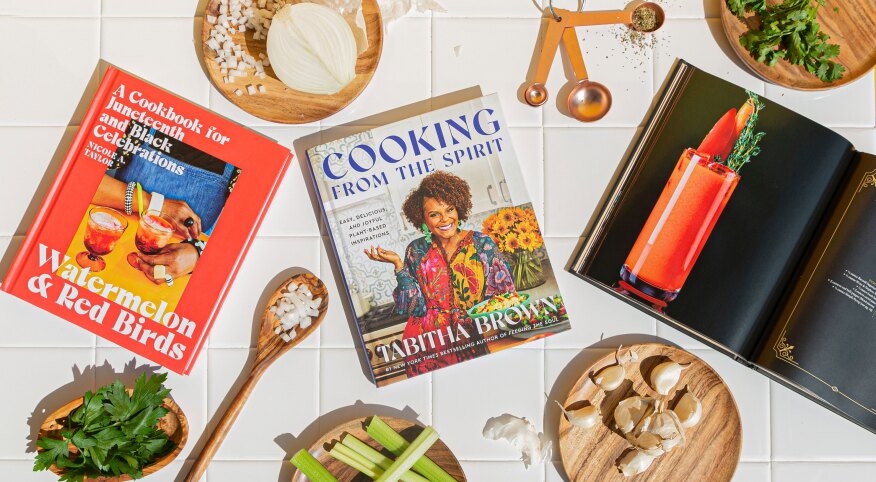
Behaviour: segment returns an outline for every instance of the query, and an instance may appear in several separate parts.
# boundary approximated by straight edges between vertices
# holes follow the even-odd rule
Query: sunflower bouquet
[[[501,209],[484,220],[483,225],[483,232],[491,236],[502,251],[506,253],[512,268],[512,275],[518,290],[530,289],[545,282],[541,258],[533,252],[542,247],[544,243],[534,212],[531,208],[510,207]]]

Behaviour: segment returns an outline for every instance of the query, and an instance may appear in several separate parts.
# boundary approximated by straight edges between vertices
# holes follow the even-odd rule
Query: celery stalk
[[[352,435],[348,434],[340,442],[346,447],[348,447],[366,459],[376,464],[380,469],[381,473],[391,466],[394,461]],[[401,476],[401,482],[430,482],[428,479],[410,470]]]
[[[439,438],[438,433],[431,427],[426,427],[414,441],[404,451],[382,475],[375,480],[375,482],[397,482],[404,473],[413,466],[416,461],[422,457],[425,453]]]
[[[357,457],[357,453],[351,449],[340,444],[335,444],[328,454],[347,465],[372,479],[376,479],[382,472],[377,465],[360,456]]]
[[[375,440],[396,456],[400,455],[408,448],[409,444],[403,437],[377,416],[374,416],[366,429],[368,434]],[[456,482],[456,480],[428,457],[424,456],[413,464],[413,469],[418,472],[432,482]]]
[[[303,449],[294,455],[290,461],[294,465],[312,482],[338,482],[336,478],[315,458],[307,451]]]

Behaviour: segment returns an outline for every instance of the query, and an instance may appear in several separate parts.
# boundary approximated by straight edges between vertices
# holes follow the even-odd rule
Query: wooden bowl
[[[383,27],[379,7],[376,0],[362,0],[362,13],[364,18],[368,48],[358,55],[355,69],[356,75],[353,81],[336,94],[322,95],[305,93],[290,88],[277,78],[271,66],[266,67],[266,79],[251,76],[226,85],[212,50],[207,44],[212,26],[207,20],[207,16],[219,16],[219,0],[209,0],[205,9],[202,31],[202,45],[206,70],[215,87],[230,101],[245,111],[259,118],[277,123],[294,124],[312,123],[333,115],[348,105],[367,87],[378,66],[383,46]],[[267,40],[253,40],[254,31],[233,34],[233,40],[257,60],[260,53],[267,55]],[[247,95],[246,88],[248,84],[265,86],[266,92]],[[245,93],[239,97],[233,92],[238,88]]]
[[[171,398],[165,398],[163,405],[170,412],[157,422],[159,427],[169,434],[169,438],[178,445],[173,451],[158,459],[143,469],[144,477],[154,473],[165,467],[177,457],[185,445],[189,431],[189,427],[186,416],[179,406]],[[38,438],[56,436],[65,425],[68,415],[83,404],[85,398],[81,397],[68,403],[50,414],[42,424],[37,436]],[[86,478],[86,482],[120,482],[133,480],[128,476],[108,477]],[[61,475],[65,472],[53,465],[49,468],[55,475]],[[39,453],[45,449],[38,448]],[[128,389],[129,394],[133,391]]]
[[[308,450],[340,482],[346,482],[371,480],[352,468],[330,456],[328,452],[333,441],[339,440],[346,434],[351,434],[379,451],[383,450],[382,446],[369,437],[365,429],[365,425],[371,418],[367,417],[353,420],[334,428],[325,434]],[[440,439],[425,453],[428,457],[459,482],[467,481],[461,465],[449,448]],[[391,417],[381,417],[387,424],[402,435],[406,440],[412,441],[424,428],[415,422]],[[297,469],[292,475],[292,482],[305,482],[309,480]]]
[[[731,46],[738,56],[752,71],[765,80],[791,89],[807,91],[832,89],[853,81],[867,74],[876,64],[876,10],[872,0],[845,0],[841,2],[828,2],[818,10],[817,18],[822,30],[830,36],[829,42],[840,45],[840,54],[836,60],[846,68],[845,76],[833,82],[826,83],[807,71],[804,67],[791,64],[781,59],[772,67],[757,61],[739,42],[739,37],[749,30],[749,25],[758,25],[760,21],[750,14],[745,21],[738,19],[728,8],[725,0],[719,0],[721,7],[721,17],[723,29]],[[768,4],[776,4],[778,0],[768,0]],[[839,8],[838,12],[833,11],[834,6]]]
[[[625,363],[626,379],[616,390],[605,392],[592,381],[591,376],[603,368],[615,363],[615,353],[606,355],[586,370],[572,388],[564,404],[565,409],[577,409],[588,401],[598,404],[602,415],[601,422],[587,429],[571,425],[565,416],[560,416],[559,443],[563,466],[571,482],[595,480],[606,481],[626,481],[707,480],[711,482],[730,481],[734,473],[740,456],[742,438],[740,417],[734,398],[720,376],[707,364],[687,351],[665,345],[652,343],[634,345],[630,348],[638,353],[638,360]],[[673,407],[680,396],[684,394],[686,386],[702,403],[703,415],[698,424],[686,430],[686,443],[655,459],[647,470],[636,476],[626,477],[617,469],[617,463],[631,446],[616,428],[614,422],[614,410],[620,401],[634,395],[647,396],[670,401],[669,406]],[[669,395],[662,397],[652,390],[649,383],[651,370],[658,364],[670,360],[682,364],[691,363],[682,372],[679,382]]]

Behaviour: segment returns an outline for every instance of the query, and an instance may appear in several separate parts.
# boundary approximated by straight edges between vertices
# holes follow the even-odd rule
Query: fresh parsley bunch
[[[727,4],[732,13],[742,20],[748,11],[759,14],[761,21],[761,30],[750,30],[741,36],[739,41],[758,61],[773,67],[781,58],[795,65],[800,65],[826,83],[840,79],[846,70],[842,65],[831,60],[840,54],[840,45],[828,43],[829,35],[822,31],[816,17],[819,7],[824,5],[824,0],[785,0],[781,3],[773,6],[766,5],[765,0],[727,0]]]
[[[176,447],[165,432],[156,427],[157,422],[169,412],[161,405],[171,391],[163,386],[168,374],[156,374],[147,379],[145,372],[137,380],[130,396],[124,384],[117,380],[112,384],[100,388],[96,393],[86,392],[83,404],[69,415],[67,424],[61,431],[61,439],[43,437],[37,441],[37,446],[43,449],[36,457],[34,471],[48,470],[53,464],[65,471],[59,481],[81,482],[87,477],[127,475],[134,479],[142,478],[143,468]],[[70,444],[76,447],[78,453],[71,454]]]

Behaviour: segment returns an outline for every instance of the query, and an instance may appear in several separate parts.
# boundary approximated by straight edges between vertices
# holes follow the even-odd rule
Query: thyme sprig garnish
[[[766,132],[755,132],[755,126],[759,116],[759,112],[763,109],[764,105],[757,95],[750,91],[746,91],[752,104],[753,108],[752,112],[746,123],[725,163],[729,168],[738,173],[744,165],[750,162],[751,158],[757,156],[760,152],[759,142],[764,138]]]

